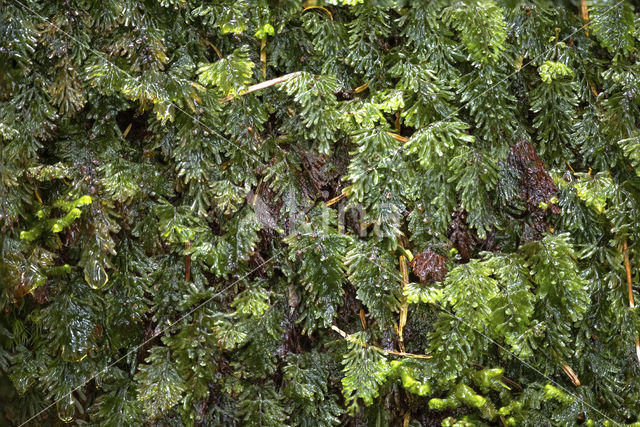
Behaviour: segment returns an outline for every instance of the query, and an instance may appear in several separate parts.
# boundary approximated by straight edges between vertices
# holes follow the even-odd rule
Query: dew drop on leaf
[[[74,419],[75,413],[75,400],[71,395],[67,395],[56,404],[57,412],[59,418],[62,422],[66,423],[70,423]]]
[[[108,276],[104,268],[101,263],[97,260],[92,260],[89,264],[85,266],[84,270],[85,276],[85,280],[91,287],[95,289],[99,289],[106,285],[108,281]]]

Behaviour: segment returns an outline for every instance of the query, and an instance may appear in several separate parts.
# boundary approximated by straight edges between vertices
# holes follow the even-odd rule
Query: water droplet
[[[85,266],[84,270],[86,282],[94,289],[99,289],[106,285],[108,281],[108,276],[104,268],[101,263],[97,260],[89,261],[89,264]]]
[[[56,404],[58,416],[61,421],[65,423],[70,423],[74,419],[75,413],[75,401],[72,395],[67,395]]]

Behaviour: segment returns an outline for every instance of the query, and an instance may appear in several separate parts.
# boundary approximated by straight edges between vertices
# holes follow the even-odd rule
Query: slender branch
[[[564,372],[569,378],[571,381],[576,387],[581,385],[581,383],[578,377],[575,373],[571,367],[571,366],[566,363],[562,363],[561,365]]]
[[[301,72],[292,72],[294,73],[287,74],[283,76],[272,79],[253,85],[249,87],[245,90],[237,95],[231,94],[222,99],[220,103],[225,103],[233,99],[237,96],[241,96],[257,91],[262,90],[275,85],[286,81],[294,77],[298,76]]]
[[[405,295],[402,299],[399,318],[398,332],[398,346],[401,351],[405,351],[403,336],[403,331],[407,321],[408,309],[408,303]],[[406,287],[409,282],[408,270],[407,265],[406,257],[403,255],[399,255],[399,261],[400,271],[402,279],[402,290]]]
[[[629,256],[628,246],[626,237],[623,242],[623,248],[624,262],[626,274],[628,293],[629,305],[630,309],[634,309],[635,306],[634,301],[632,283],[631,269],[630,265]],[[636,332],[635,339],[635,343],[636,355],[638,360],[638,364],[640,367],[640,337]]]
[[[185,254],[185,282],[189,282],[190,281],[191,271],[191,255],[189,254]],[[190,241],[187,240],[185,243],[185,252],[189,251],[191,249],[191,245]]]
[[[406,143],[409,139],[409,138],[403,136],[396,133],[388,132],[387,132],[390,136],[402,143]]]
[[[260,59],[262,63],[262,70],[263,78],[267,79],[266,78],[267,68],[267,64],[266,43],[266,38],[262,38],[264,39],[261,39],[260,50]]]
[[[634,299],[632,289],[632,278],[630,264],[628,249],[627,240],[625,239],[623,243],[623,247],[624,263],[625,267],[628,291],[628,295],[629,303],[630,308],[634,308]]]
[[[209,41],[205,39],[203,39],[203,42],[208,45],[214,50],[217,55],[219,59],[222,59],[223,57],[220,51],[214,44]]]
[[[327,207],[329,207],[338,202],[348,195],[350,189],[348,188],[339,195],[329,200],[325,203]]]
[[[367,323],[364,309],[362,308],[360,308],[359,313],[359,315],[361,323],[363,330],[366,330],[367,328]]]
[[[306,11],[315,9],[324,11],[329,17],[331,21],[332,20],[333,22],[333,16],[331,12],[327,9],[323,7],[314,5],[310,5],[310,6],[305,7],[302,12],[303,13],[307,12]]]
[[[331,324],[331,328],[345,339],[364,348],[371,348],[379,352],[384,354],[417,359],[431,359],[432,355],[425,355],[403,352],[399,352],[382,349],[382,348],[370,345],[363,341],[345,332],[336,326]],[[502,376],[501,379],[515,388],[520,391],[523,389],[521,385],[505,376]],[[471,361],[472,365],[486,370],[486,367]]]
[[[130,123],[123,133],[122,132],[122,137],[123,139],[126,138],[128,134],[132,128],[132,124],[134,123]]]
[[[411,420],[411,411],[409,410],[408,409],[403,418],[403,427],[408,427]]]
[[[360,93],[364,91],[368,88],[368,83],[364,83],[363,85],[359,86],[358,87],[354,89],[354,93]]]
[[[588,37],[589,33],[589,29],[588,25],[589,19],[588,9],[587,2],[586,0],[581,0],[580,9],[580,14],[582,19],[585,23],[585,33]]]
[[[386,350],[382,348],[376,346],[370,345],[363,341],[343,331],[336,326],[331,324],[331,329],[333,330],[350,342],[359,345],[364,348],[370,348],[384,354],[397,356],[409,358],[422,359],[429,359],[433,357],[430,355],[425,355],[402,352],[398,352],[390,350]]]

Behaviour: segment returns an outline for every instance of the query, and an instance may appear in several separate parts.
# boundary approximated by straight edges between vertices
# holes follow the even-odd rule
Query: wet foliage
[[[614,0],[328,1],[196,0],[0,0],[0,425],[211,426],[442,426],[638,425],[640,394],[638,287],[640,252],[640,10],[635,2]]]

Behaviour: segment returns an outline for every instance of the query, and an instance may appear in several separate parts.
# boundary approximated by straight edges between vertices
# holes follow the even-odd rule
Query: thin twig
[[[323,7],[314,5],[309,5],[302,10],[302,13],[304,13],[309,10],[315,9],[324,11],[329,16],[330,20],[334,21],[333,20],[333,16],[331,12],[327,9]]]
[[[325,203],[327,207],[329,207],[338,202],[348,195],[350,188],[346,188],[341,194],[329,200]]]
[[[262,38],[264,39],[261,39],[260,50],[260,59],[262,63],[262,70],[263,78],[266,78],[267,69],[267,65],[266,44],[266,38]]]
[[[214,50],[217,55],[219,59],[222,59],[223,57],[220,51],[214,44],[209,41],[205,39],[203,39],[203,42],[208,45]]]
[[[405,143],[410,139],[396,133],[391,132],[387,132],[389,135],[400,142]]]
[[[220,103],[225,103],[231,100],[237,96],[241,96],[257,91],[262,90],[275,85],[286,81],[294,77],[298,76],[301,72],[292,72],[294,73],[287,74],[283,76],[272,79],[253,85],[249,87],[245,90],[237,95],[231,94],[222,99]]]
[[[360,93],[364,91],[369,87],[368,83],[364,83],[363,85],[359,86],[358,87],[354,89],[354,93]]]
[[[409,410],[407,410],[403,418],[403,427],[408,427],[411,420],[411,411]]]
[[[331,329],[333,330],[350,342],[359,345],[364,348],[370,348],[384,354],[417,359],[429,359],[433,357],[430,355],[425,355],[402,352],[398,352],[390,350],[386,350],[382,348],[376,346],[370,345],[363,341],[343,331],[336,326],[331,324]]]
[[[185,282],[189,282],[190,281],[191,271],[191,254],[187,253],[185,255]],[[185,252],[189,251],[191,248],[191,244],[189,240],[187,240],[184,245],[185,247]]]
[[[362,308],[360,308],[359,312],[359,316],[363,330],[366,330],[367,328],[367,323],[364,309]]]
[[[581,385],[579,378],[575,373],[569,364],[565,363],[562,363],[562,368],[564,372],[569,378],[573,385],[577,387]]]
[[[629,305],[630,309],[634,309],[635,306],[634,301],[632,285],[631,267],[630,266],[628,246],[626,237],[623,242],[623,248],[624,262],[626,274],[628,293]],[[635,348],[639,366],[640,366],[640,337],[636,332],[635,339]]]
[[[581,0],[580,10],[582,19],[585,23],[584,25],[585,29],[585,33],[588,37],[589,33],[589,29],[588,25],[589,19],[588,9],[587,2],[586,0]]]
[[[628,287],[628,294],[629,304],[630,308],[634,308],[634,299],[632,289],[632,278],[629,257],[627,240],[625,239],[623,243],[623,248],[624,262],[626,274],[627,283]]]
[[[401,303],[399,319],[398,330],[398,346],[401,351],[405,351],[403,336],[403,331],[407,321],[408,309],[408,304],[406,296],[403,295]],[[403,292],[409,281],[408,270],[406,258],[404,255],[399,255],[399,261],[400,271],[402,279],[402,286]]]
[[[399,352],[383,349],[369,344],[345,332],[336,326],[332,324],[330,328],[347,340],[364,348],[371,348],[379,352],[384,354],[397,356],[418,359],[431,359],[432,355],[423,355],[404,352]],[[501,379],[520,391],[524,390],[521,385],[505,376],[502,376]],[[482,365],[472,362],[472,365],[479,367],[482,369],[487,369]]]

